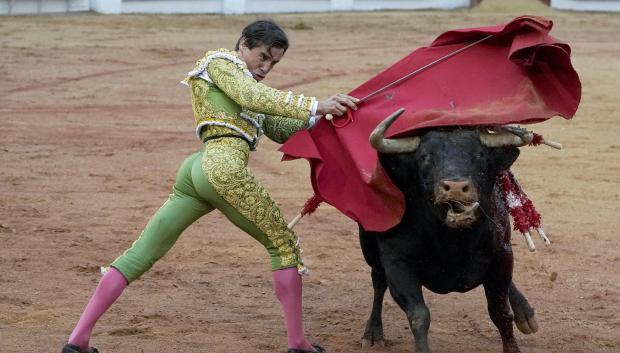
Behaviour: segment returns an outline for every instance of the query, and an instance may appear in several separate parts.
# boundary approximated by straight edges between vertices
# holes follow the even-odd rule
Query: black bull
[[[513,319],[523,333],[532,333],[538,330],[534,311],[512,282],[513,260],[510,225],[506,206],[502,200],[496,177],[500,171],[508,169],[519,155],[519,140],[513,135],[482,133],[476,128],[450,128],[426,130],[416,137],[390,140],[383,137],[385,131],[403,110],[387,118],[371,135],[371,143],[379,152],[379,160],[393,182],[405,195],[406,209],[401,222],[386,232],[369,232],[360,227],[360,242],[365,259],[370,266],[374,291],[373,307],[362,340],[362,345],[383,344],[381,311],[384,294],[388,287],[395,301],[406,314],[415,342],[415,352],[429,352],[428,331],[430,324],[430,313],[424,301],[422,287],[437,293],[466,292],[482,284],[485,292],[490,317],[500,332],[504,353],[518,353],[519,349],[513,333]]]

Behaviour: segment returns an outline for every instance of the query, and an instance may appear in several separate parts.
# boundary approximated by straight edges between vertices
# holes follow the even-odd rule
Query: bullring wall
[[[197,13],[232,14],[257,13],[308,12],[345,11],[398,10],[439,9],[445,10],[470,7],[481,0],[0,0],[0,15],[36,14],[41,13],[61,13],[91,11],[107,14],[136,13],[161,13],[165,14],[182,13],[188,14]],[[547,0],[551,7],[564,10],[587,11],[620,11],[620,0]]]
[[[234,14],[255,13],[317,12],[336,11],[403,10],[430,9],[451,9],[469,7],[472,0],[0,0],[0,14],[20,14],[59,13],[81,11],[93,11],[106,14],[137,13],[162,13],[166,14],[179,13],[189,14],[194,13]]]

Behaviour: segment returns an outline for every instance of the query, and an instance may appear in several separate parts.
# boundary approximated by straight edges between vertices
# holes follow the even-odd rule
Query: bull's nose
[[[447,193],[456,193],[469,194],[472,188],[470,180],[444,180],[440,182],[440,186],[443,191]]]

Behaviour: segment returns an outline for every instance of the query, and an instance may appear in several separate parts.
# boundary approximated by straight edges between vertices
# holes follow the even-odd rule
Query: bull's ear
[[[494,169],[499,170],[506,170],[510,168],[512,164],[516,161],[520,153],[520,151],[517,147],[513,146],[507,146],[505,147],[498,147],[492,149],[493,161],[493,165]]]

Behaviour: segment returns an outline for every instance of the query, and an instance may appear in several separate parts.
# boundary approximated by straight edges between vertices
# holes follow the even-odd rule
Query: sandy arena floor
[[[67,16],[0,18],[0,292],[0,353],[59,352],[99,278],[99,266],[110,262],[134,241],[150,216],[167,197],[176,169],[185,156],[201,148],[195,137],[187,89],[177,84],[207,48],[232,47],[244,25],[259,16],[109,16],[83,14]],[[620,73],[620,14],[559,13],[535,6],[556,23],[552,34],[572,44],[573,62],[583,81],[583,101],[574,121],[557,118],[535,127],[536,131],[565,144],[564,151],[525,147],[514,169],[542,215],[554,245],[529,254],[520,236],[515,234],[515,280],[537,310],[540,332],[531,336],[517,335],[523,353],[620,352],[620,261],[619,240],[620,124],[617,120]],[[283,352],[286,342],[280,311],[272,291],[268,263],[263,248],[214,212],[190,227],[169,254],[129,289],[97,325],[92,341],[103,353]],[[485,7],[470,11],[344,13],[270,16],[286,26],[293,46],[265,83],[321,97],[349,90],[445,30],[505,22],[525,10]],[[297,226],[312,274],[305,282],[305,307],[307,331],[332,352],[359,352],[360,337],[370,310],[372,290],[368,268],[361,257],[354,223],[329,206],[324,206]],[[466,294],[438,295],[426,292],[433,319],[430,332],[431,348],[442,353],[502,351],[499,335],[488,317],[483,292],[480,288]],[[276,144],[264,139],[250,165],[291,219],[311,194],[305,161],[281,163]],[[404,315],[389,297],[385,304],[385,333],[389,346],[369,351],[391,353],[412,352],[412,338]]]

